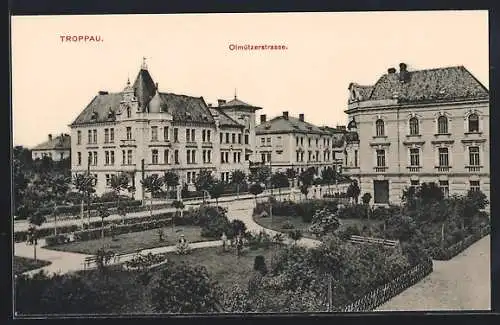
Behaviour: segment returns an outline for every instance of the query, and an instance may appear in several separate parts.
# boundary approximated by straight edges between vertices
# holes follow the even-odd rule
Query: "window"
[[[110,128],[110,132],[109,141],[110,143],[114,143],[114,128]]]
[[[169,127],[167,126],[168,127],[164,127],[164,141],[168,141],[169,139]]]
[[[468,118],[468,132],[479,132],[479,118],[477,114],[473,113],[474,114],[470,114]]]
[[[224,152],[221,152],[221,163],[224,163],[225,161],[224,159],[225,155],[224,157]]]
[[[196,150],[192,150],[191,152],[192,156],[192,159],[191,160],[194,165],[196,162]]]
[[[197,130],[193,129],[191,131],[191,141],[194,142],[196,141],[196,131]]]
[[[127,153],[127,163],[128,165],[132,165],[133,164],[132,159],[132,150],[128,150]]]
[[[229,133],[226,133],[226,141],[224,142],[229,143],[230,142],[229,139]]]
[[[237,162],[240,163],[241,161],[241,152],[238,152],[237,155]]]
[[[358,167],[358,150],[354,150],[354,166],[357,167]]]
[[[131,108],[129,107],[127,107],[127,113],[126,111],[127,117],[128,118],[132,117],[131,116]]]
[[[300,145],[303,145],[303,137],[301,137],[300,140]]]
[[[106,182],[106,186],[110,186],[111,182],[111,175],[109,174],[105,174]]]
[[[410,166],[420,166],[419,157],[419,149],[417,148],[412,148],[414,149],[410,149]]]
[[[158,150],[154,149],[153,151],[152,149],[152,164],[156,164],[154,165],[158,164]]]
[[[470,181],[470,190],[473,191],[480,191],[480,181]]]
[[[232,138],[232,142],[233,144],[236,143],[236,134],[234,133],[232,133],[232,137],[230,138]]]
[[[202,153],[202,162],[205,163],[207,162],[206,155],[206,150],[203,150]]]
[[[386,166],[385,155],[385,150],[381,149],[383,150],[378,150],[376,151],[377,159],[377,167],[384,167]]]
[[[108,143],[109,141],[109,129],[105,128],[107,129],[104,129],[104,143]]]
[[[124,150],[122,150],[122,164],[125,165],[126,161],[126,151]]]
[[[304,160],[304,152],[301,152],[301,162],[305,161]]]
[[[108,165],[109,165],[110,162],[110,158],[109,151],[105,151],[105,164]]]
[[[249,135],[247,134],[245,134],[245,144],[248,145],[249,143]]]
[[[220,143],[223,143],[223,134],[221,131],[220,136]]]
[[[319,151],[316,151],[315,154],[315,160],[318,161],[319,161]]]
[[[206,130],[202,130],[202,142],[206,142]]]
[[[296,137],[296,146],[300,145],[299,144],[299,137]]]
[[[211,154],[212,154],[211,150],[207,150],[207,159],[208,163],[211,163]]]
[[[164,162],[165,164],[169,164],[170,163],[169,160],[169,151],[170,150],[166,149],[164,151]]]
[[[442,191],[443,194],[446,199],[449,195],[449,182],[447,181],[441,181],[440,179],[439,184],[439,186]]]
[[[448,132],[448,119],[444,116],[440,116],[438,119],[438,134],[447,134]]]
[[[419,122],[417,118],[413,117],[409,120],[410,134],[411,135],[418,135],[419,133]]]
[[[312,151],[308,151],[308,161],[311,161],[312,159],[311,160],[312,156]]]
[[[93,154],[93,164],[96,165],[97,165],[98,161],[98,153],[94,151]]]
[[[178,128],[174,128],[174,142],[178,142]]]
[[[189,164],[191,163],[191,150],[187,150],[186,153],[186,163]]]
[[[179,164],[179,154],[178,150],[175,150],[174,153],[174,160],[175,164]]]
[[[311,138],[309,138],[308,141],[308,145],[311,146]]]
[[[245,161],[249,161],[250,159],[250,155],[249,154],[245,154]]]
[[[235,152],[233,152],[233,162],[236,163],[237,161],[237,153]]]
[[[126,127],[126,138],[127,140],[131,140],[132,138],[132,128],[130,127]]]
[[[114,165],[115,161],[115,153],[114,151],[110,151],[110,164],[113,165]]]
[[[469,162],[470,166],[478,166],[480,165],[479,148],[480,147],[469,147]]]
[[[93,177],[94,175],[94,186],[97,185],[98,179],[98,174],[94,174]]]
[[[92,142],[92,131],[90,130],[88,130],[88,144],[91,144]]]
[[[191,136],[191,131],[190,129],[186,129],[186,142],[190,142],[190,137],[191,139],[190,134]]]
[[[417,190],[419,186],[420,185],[418,180],[411,180],[410,183],[410,187],[414,189],[415,190]]]
[[[300,153],[298,150],[296,153],[296,160],[297,162],[301,160],[299,160],[300,158]]]
[[[271,144],[271,138],[267,138],[267,145],[270,146]]]
[[[449,166],[449,159],[448,152],[448,148],[439,148],[439,152],[438,150],[439,156],[439,166]]]
[[[384,136],[385,134],[385,130],[384,121],[382,119],[378,119],[376,122],[376,136]]]
[[[227,163],[229,163],[229,152],[225,152],[225,157],[224,161]]]
[[[344,163],[347,167],[348,163],[348,153],[349,152],[345,151],[344,152],[345,163]]]
[[[97,142],[97,131],[95,128],[93,131],[93,143],[96,144]]]
[[[186,179],[187,177],[187,183],[190,184],[191,182],[191,172],[187,172],[186,176],[187,175]]]
[[[80,145],[81,143],[81,138],[82,134],[81,136],[81,131],[77,131],[77,144]]]
[[[238,134],[238,144],[242,144],[242,134]]]
[[[316,146],[318,146],[319,140],[317,137],[315,141],[316,142]]]
[[[158,141],[158,127],[156,126],[152,126],[151,129],[151,141]]]
[[[265,146],[265,139],[263,136],[261,139],[261,146]]]
[[[207,142],[211,142],[211,130],[207,130],[206,133],[206,140]]]
[[[77,152],[77,164],[80,165],[81,165],[82,161],[82,156],[81,152]]]

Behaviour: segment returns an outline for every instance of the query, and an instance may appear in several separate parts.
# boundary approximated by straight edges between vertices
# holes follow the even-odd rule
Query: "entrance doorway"
[[[374,203],[387,204],[389,203],[389,184],[388,180],[374,180]]]

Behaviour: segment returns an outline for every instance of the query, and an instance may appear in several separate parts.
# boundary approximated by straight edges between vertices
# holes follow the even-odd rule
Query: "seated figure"
[[[181,235],[177,244],[177,254],[187,254],[189,251],[189,245],[186,239],[185,239],[184,235]]]

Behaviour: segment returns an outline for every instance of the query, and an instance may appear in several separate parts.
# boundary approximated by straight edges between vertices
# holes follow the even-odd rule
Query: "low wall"
[[[480,229],[478,233],[473,234],[465,238],[461,241],[447,248],[441,249],[437,249],[431,252],[432,258],[436,260],[449,260],[457,255],[476,242],[489,234],[490,234],[490,224]]]
[[[418,282],[433,271],[432,260],[429,259],[424,262],[415,266],[385,285],[378,288],[367,294],[358,300],[338,310],[338,312],[358,312],[371,311]]]

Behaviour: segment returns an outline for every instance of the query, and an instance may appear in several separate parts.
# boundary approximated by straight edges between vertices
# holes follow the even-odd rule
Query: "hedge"
[[[410,287],[422,279],[433,271],[432,259],[426,259],[425,261],[411,268],[398,277],[386,284],[372,291],[356,301],[339,309],[340,312],[360,312],[371,311]]]
[[[433,259],[438,260],[449,260],[457,255],[476,242],[490,233],[490,224],[479,229],[479,231],[467,237],[453,245],[445,248],[438,247],[433,249],[431,249],[430,253]]]

